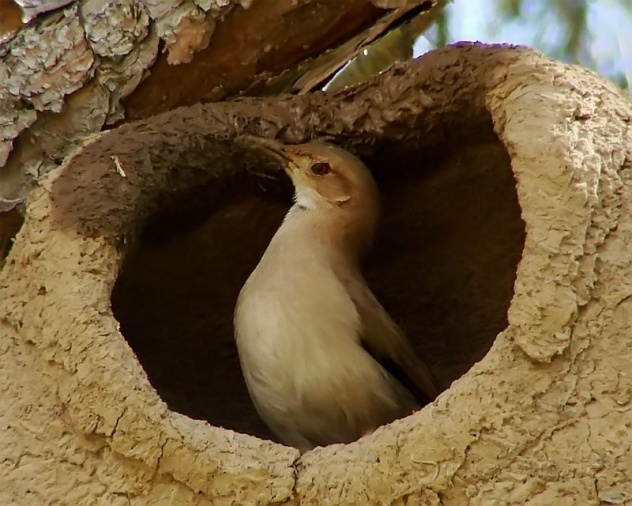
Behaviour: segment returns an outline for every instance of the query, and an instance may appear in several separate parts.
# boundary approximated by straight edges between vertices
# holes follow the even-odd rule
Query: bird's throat
[[[349,212],[344,208],[320,209],[305,208],[296,203],[288,212],[273,241],[277,240],[288,244],[288,248],[306,251],[312,250],[315,256],[316,252],[326,258],[335,258],[337,262],[342,258],[356,265],[372,244],[376,227],[376,217],[372,215]]]

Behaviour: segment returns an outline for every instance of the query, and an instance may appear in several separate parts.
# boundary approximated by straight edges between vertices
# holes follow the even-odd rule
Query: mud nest
[[[67,490],[93,485],[102,499],[159,502],[167,496],[180,504],[426,504],[620,503],[630,498],[630,342],[632,210],[630,100],[586,70],[560,65],[530,50],[472,44],[448,48],[396,67],[367,84],[333,95],[315,94],[193,106],[120,127],[89,140],[31,197],[24,225],[0,275],[2,400],[8,476],[4,488],[30,498],[33,488],[49,501],[67,502]],[[426,359],[444,391],[432,404],[353,443],[304,452],[248,435],[268,436],[251,407],[242,382],[232,338],[231,317],[236,296],[289,205],[288,182],[252,176],[261,161],[238,150],[230,140],[244,133],[295,143],[324,137],[359,155],[375,173],[385,201],[381,234],[365,265],[368,282]],[[36,468],[38,481],[23,477]]]

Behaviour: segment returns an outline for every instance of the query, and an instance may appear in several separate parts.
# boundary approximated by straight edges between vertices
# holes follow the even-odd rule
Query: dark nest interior
[[[429,153],[409,145],[384,145],[372,148],[364,160],[374,172],[383,193],[383,218],[378,240],[365,262],[365,277],[381,302],[406,332],[444,390],[486,354],[498,333],[507,326],[507,311],[524,242],[524,229],[508,154],[502,144],[491,134],[470,143],[457,138]],[[271,435],[252,407],[241,373],[232,333],[232,313],[239,290],[257,263],[292,200],[288,180],[254,176],[238,169],[233,177],[188,191],[153,216],[147,223],[134,249],[128,254],[112,294],[112,307],[124,334],[156,389],[171,409],[211,424],[271,439]]]

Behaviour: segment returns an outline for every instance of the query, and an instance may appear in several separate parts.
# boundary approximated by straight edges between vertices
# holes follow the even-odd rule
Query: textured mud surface
[[[632,284],[632,185],[630,177],[632,107],[628,98],[587,71],[555,63],[529,50],[471,45],[448,48],[396,68],[370,83],[334,96],[320,94],[189,107],[124,126],[93,139],[74,154],[30,200],[27,219],[0,275],[0,348],[1,504],[167,504],[618,504],[632,499],[630,408],[632,404],[632,343],[629,337]],[[365,268],[371,286],[412,337],[445,390],[433,404],[354,443],[317,449],[300,457],[293,449],[231,430],[263,434],[244,393],[231,339],[230,316],[237,291],[281,218],[288,201],[284,184],[247,175],[259,162],[233,147],[230,139],[242,133],[276,137],[288,143],[324,136],[359,154],[377,174],[385,201],[383,229]]]

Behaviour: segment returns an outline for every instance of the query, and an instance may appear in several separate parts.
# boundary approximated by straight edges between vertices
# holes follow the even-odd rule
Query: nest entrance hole
[[[524,243],[524,229],[508,155],[500,142],[493,138],[469,144],[460,144],[457,152],[448,147],[427,153],[403,146],[382,146],[363,159],[374,171],[383,195],[383,220],[378,239],[364,266],[365,277],[381,302],[403,328],[432,371],[442,391],[484,356],[497,336],[507,325],[507,311],[512,297],[516,271]],[[232,313],[239,290],[260,258],[290,204],[291,190],[287,181],[266,181],[244,176],[195,188],[180,196],[149,219],[134,248],[126,258],[112,294],[113,310],[123,333],[147,373],[152,384],[171,409],[212,424],[265,438],[273,438],[251,404],[242,376],[232,334]]]

